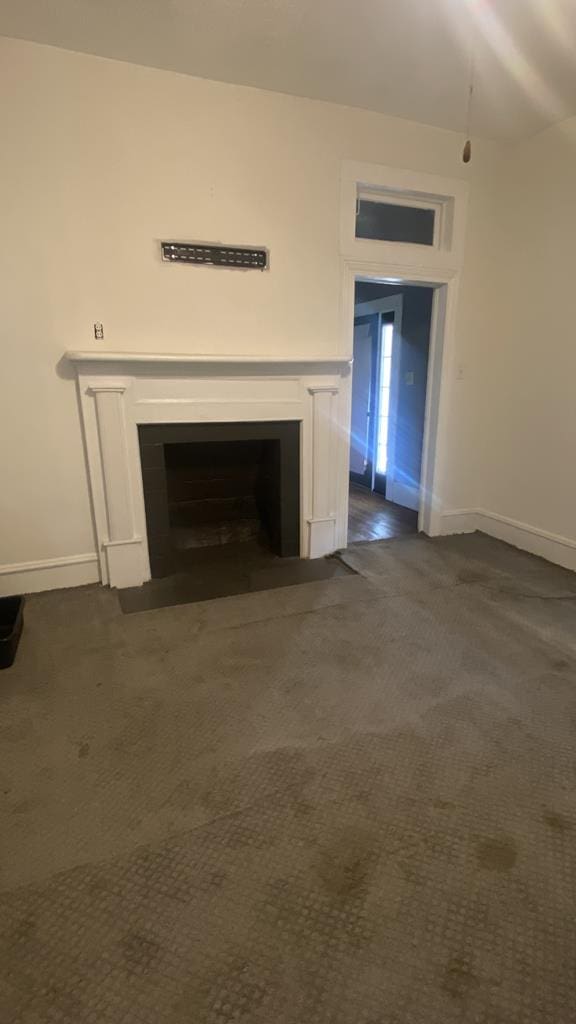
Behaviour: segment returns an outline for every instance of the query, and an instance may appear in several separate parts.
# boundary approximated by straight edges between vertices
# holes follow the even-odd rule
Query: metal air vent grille
[[[268,250],[259,248],[227,246],[223,245],[194,243],[172,242],[161,242],[162,255],[163,261],[174,262],[180,262],[229,268],[253,269],[264,270],[268,269]]]

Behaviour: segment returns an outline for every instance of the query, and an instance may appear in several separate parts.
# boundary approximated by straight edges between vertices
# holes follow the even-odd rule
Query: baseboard
[[[418,512],[420,505],[420,491],[418,487],[412,486],[392,479],[386,486],[386,499],[402,506]]]
[[[442,534],[446,535],[477,530],[571,570],[576,572],[576,540],[552,533],[514,519],[482,509],[446,511],[442,516]]]
[[[80,586],[100,581],[100,574],[97,553],[88,553],[47,560],[0,565],[0,596],[10,596],[16,594],[34,593],[48,590]]]
[[[477,521],[477,511],[472,509],[459,509],[444,512],[441,517],[440,530],[440,535],[448,535],[473,532],[479,529]]]
[[[332,554],[336,549],[336,521],[335,517],[308,519],[309,537],[308,545],[309,549],[309,558],[313,559],[326,556]]]
[[[478,529],[497,538],[576,572],[576,541],[541,529],[501,515],[483,510],[479,510],[477,514],[478,520]]]
[[[483,509],[459,509],[445,511],[441,518],[440,531],[442,535],[469,533],[479,530],[489,535],[576,572],[576,541]],[[0,596],[31,593],[78,586],[100,582],[100,573],[97,553],[87,553],[55,559],[0,565]],[[334,524],[330,521],[331,530]]]

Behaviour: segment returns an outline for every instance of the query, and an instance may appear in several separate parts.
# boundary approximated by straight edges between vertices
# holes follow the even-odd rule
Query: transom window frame
[[[344,161],[342,165],[341,198],[341,256],[376,261],[389,261],[412,267],[424,265],[456,269],[461,265],[463,255],[468,192],[468,182],[381,165]],[[365,239],[356,237],[356,223],[357,205],[360,199],[404,206],[434,210],[434,236],[432,245],[399,241]]]

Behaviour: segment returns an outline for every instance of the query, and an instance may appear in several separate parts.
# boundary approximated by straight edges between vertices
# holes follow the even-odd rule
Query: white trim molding
[[[341,178],[341,251],[343,255],[361,260],[400,264],[405,267],[423,265],[435,269],[459,268],[463,258],[469,188],[465,181],[382,165],[343,160]],[[426,206],[436,211],[436,228],[433,246],[356,238],[356,206],[358,198],[378,197],[383,201],[401,204],[403,200],[409,205]]]
[[[473,532],[477,530],[570,570],[576,571],[576,540],[562,536],[500,514],[480,509],[470,509],[448,510],[443,513],[441,531],[443,535]]]
[[[476,532],[479,528],[477,511],[473,509],[455,509],[453,510],[447,510],[442,513],[439,533],[442,536]]]
[[[336,491],[337,477],[333,470],[337,453],[336,441],[338,424],[337,403],[340,387],[332,384],[309,384],[307,390],[312,399],[312,440],[311,497],[312,515],[308,518],[309,532],[309,557],[314,558],[334,551],[337,545],[337,534]]]
[[[257,371],[267,372],[274,367],[279,367],[282,372],[287,372],[288,368],[309,367],[343,369],[349,364],[350,358],[338,356],[330,357],[297,357],[290,359],[266,355],[204,354],[106,351],[101,350],[68,350],[64,357],[75,364],[114,367],[123,366],[161,369],[170,365],[195,367],[204,366],[216,366],[227,368],[238,366],[250,367]],[[111,379],[95,385],[100,390],[124,390],[126,386]]]
[[[449,413],[454,372],[455,320],[460,274],[463,258],[469,189],[466,182],[387,166],[344,161],[342,165],[341,192],[341,263],[342,267],[341,350],[349,353],[353,348],[354,295],[356,280],[376,281],[389,284],[426,286],[434,288],[419,501],[418,529],[432,536],[441,533],[446,471],[446,456],[449,440]],[[442,222],[432,246],[358,239],[355,234],[356,206],[358,198],[368,192],[377,193],[384,199],[391,196],[399,203],[404,195],[411,203],[420,201],[441,210]],[[340,506],[347,502],[348,479],[341,482]],[[345,547],[345,537],[339,542]]]
[[[354,294],[356,280],[369,280],[395,284],[428,286],[434,288],[431,329],[420,489],[419,530],[431,536],[441,534],[441,515],[445,505],[444,494],[446,470],[445,465],[449,439],[449,412],[454,371],[455,319],[459,279],[458,270],[423,267],[403,267],[396,264],[375,263],[342,258],[342,335],[341,344],[344,351],[351,351],[353,346]],[[339,506],[348,500],[348,477],[342,482]],[[346,547],[345,536],[338,546]],[[347,441],[349,446],[349,424],[348,420]]]
[[[301,557],[320,557],[334,551],[346,529],[346,506],[338,505],[339,482],[346,474],[346,451],[339,441],[346,424],[351,357],[283,359],[253,356],[165,355],[156,353],[88,352],[73,351],[66,354],[76,369],[88,461],[101,581],[117,588],[139,585],[150,577],[144,494],[138,432],[140,424],[161,423],[243,422],[290,420],[301,423],[300,491]]]
[[[44,560],[0,565],[0,597],[39,592],[60,588],[75,587],[98,582],[100,577],[97,552],[88,553]]]

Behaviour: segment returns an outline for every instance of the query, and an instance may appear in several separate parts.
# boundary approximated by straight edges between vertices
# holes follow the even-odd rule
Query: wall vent
[[[250,247],[240,247],[210,244],[174,242],[161,242],[162,260],[169,262],[179,262],[219,267],[232,268],[266,270],[269,265],[269,255],[266,249]]]

